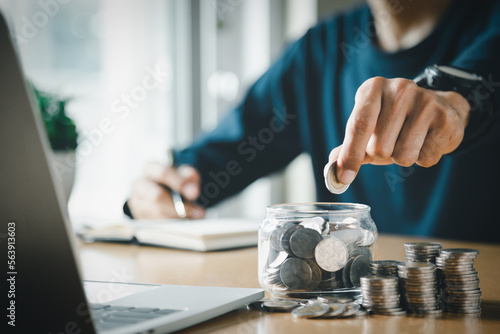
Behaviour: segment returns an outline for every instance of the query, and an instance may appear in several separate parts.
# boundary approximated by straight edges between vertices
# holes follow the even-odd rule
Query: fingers
[[[350,184],[358,172],[361,165],[365,163],[370,163],[376,165],[385,165],[395,163],[402,166],[410,166],[416,163],[421,166],[428,167],[435,165],[443,155],[454,151],[461,143],[470,112],[470,105],[464,97],[455,92],[433,91],[419,87],[411,80],[401,78],[391,79],[376,77],[364,82],[357,91],[355,99],[355,105],[347,124],[344,143],[330,152],[330,162],[337,159],[337,179],[344,184]]]
[[[438,163],[442,156],[441,151],[443,147],[443,140],[440,140],[439,136],[433,133],[429,133],[429,134],[425,140],[419,153],[418,159],[416,161],[417,164],[422,167],[430,167]]]
[[[134,183],[133,190],[133,194],[128,203],[133,216],[139,219],[179,218],[172,201],[170,192],[157,183],[146,178],[142,178]],[[190,203],[185,203],[186,210],[188,218],[198,219],[203,218],[205,212],[202,208]]]
[[[129,206],[133,216],[140,219],[179,218],[172,199],[171,193],[166,187],[178,192],[187,200],[192,201],[198,197],[200,192],[200,175],[194,168],[187,166],[182,166],[175,168],[152,162],[147,164],[144,169],[143,177],[136,182],[133,187],[133,194],[129,201]],[[188,218],[199,219],[204,217],[205,213],[204,209],[186,201],[184,204]]]
[[[411,115],[409,119],[405,123],[402,129],[392,155],[392,160],[397,164],[401,166],[408,167],[414,164],[418,159],[420,152],[429,130],[430,120],[425,113],[415,115]]]
[[[338,178],[341,183],[346,184],[350,184],[354,179],[362,163],[365,158],[367,145],[375,129],[381,108],[382,100],[382,95],[385,79],[377,77],[368,80],[360,86],[356,94],[354,108],[348,121],[344,141],[338,159],[337,166]]]
[[[437,92],[436,98],[430,101],[429,103],[433,113],[434,119],[426,138],[419,153],[418,159],[416,162],[419,166],[426,167],[430,167],[438,163],[443,154],[447,154],[454,151],[460,144],[463,139],[464,131],[467,121],[468,113],[470,110],[470,106],[466,100],[459,94],[454,92]]]
[[[324,166],[324,170],[323,173],[325,178],[327,178],[327,174],[330,166],[330,162],[337,161],[342,148],[342,145],[339,146],[335,148],[330,152],[329,159],[328,163]],[[373,163],[374,159],[367,155],[365,155],[365,157],[362,163],[363,164],[368,164]]]
[[[383,100],[382,109],[378,118],[375,130],[369,141],[366,149],[366,153],[373,158],[377,164],[392,164],[393,162],[391,158],[403,125],[409,112],[414,106],[418,93],[418,87],[412,80],[388,80],[388,88],[383,95]]]
[[[190,166],[182,165],[177,168],[177,173],[184,179],[178,191],[186,198],[189,200],[194,200],[198,198],[200,194],[200,187],[201,179],[200,175],[196,169]]]
[[[200,176],[196,169],[189,166],[181,166],[177,168],[167,166],[154,162],[150,162],[145,166],[143,174],[147,179],[166,186],[173,190],[178,192],[187,199],[193,201],[200,195]]]

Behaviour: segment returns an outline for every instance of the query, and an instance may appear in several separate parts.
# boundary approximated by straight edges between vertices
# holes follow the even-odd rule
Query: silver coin
[[[281,243],[281,248],[287,253],[292,256],[296,256],[293,252],[290,247],[290,238],[297,230],[302,229],[303,229],[303,226],[298,225],[294,225],[286,229],[281,236],[280,245]]]
[[[349,244],[355,244],[359,240],[362,235],[361,229],[353,229],[347,228],[349,229],[335,230],[330,232],[330,236],[335,237],[343,241],[346,245]]]
[[[305,259],[313,258],[315,254],[314,251],[317,244],[322,240],[322,235],[317,231],[309,228],[297,229],[290,237],[290,241],[289,242],[291,251],[298,257]]]
[[[350,274],[352,266],[352,264],[354,260],[354,258],[349,258],[346,264],[342,270],[342,279],[344,286],[348,288],[352,287],[352,284],[350,280]]]
[[[337,271],[343,268],[348,260],[347,255],[348,255],[346,246],[342,241],[336,238],[331,237],[327,237],[318,243],[315,249],[315,257],[316,261],[320,268],[326,271],[333,272]]]
[[[432,310],[427,310],[423,312],[427,315],[440,315],[442,314],[442,310],[440,309],[434,309]]]
[[[377,304],[381,306],[386,306],[390,304],[391,305],[395,303],[398,304],[400,300],[399,296],[395,296],[383,298],[379,297],[369,296],[371,297],[365,296],[363,299],[362,304],[369,304],[367,303]]]
[[[369,247],[365,246],[359,246],[355,243],[349,243],[345,245],[348,251],[348,257],[351,258],[355,257],[359,255],[362,255],[367,258],[371,261],[372,259],[372,255]]]
[[[374,284],[383,285],[388,284],[393,285],[398,283],[398,279],[394,277],[371,276],[370,276],[364,276],[360,278],[360,282],[366,284]]]
[[[330,309],[328,312],[318,318],[331,318],[336,317],[344,312],[345,309],[345,305],[341,303],[330,303],[326,305],[328,305]]]
[[[343,270],[342,270],[332,273],[323,271],[322,280],[320,283],[319,287],[325,289],[336,289],[344,287],[342,280],[342,274]]]
[[[379,260],[377,261],[371,261],[370,264],[371,267],[381,268],[393,268],[397,270],[397,266],[403,264],[405,264],[404,263],[400,261],[390,260]]]
[[[399,294],[395,293],[390,293],[386,294],[378,295],[368,293],[364,296],[363,297],[363,301],[372,301],[387,302],[398,301],[401,299],[400,298]]]
[[[262,306],[271,311],[290,311],[300,306],[297,302],[284,300],[280,299],[276,299],[278,300],[274,300],[264,301]]]
[[[312,229],[317,231],[318,233],[323,234],[324,230],[326,230],[326,226],[327,222],[321,217],[313,217],[313,218],[302,221],[299,225],[300,225],[306,228]]]
[[[474,301],[461,301],[449,302],[449,300],[446,304],[447,307],[454,307],[467,308],[480,307],[481,303],[481,302],[479,299]]]
[[[281,279],[279,274],[275,274],[271,275],[268,275],[264,282],[268,285],[273,285],[282,283]]]
[[[446,278],[441,280],[443,284],[448,283],[452,285],[475,283],[476,282],[480,282],[479,278],[477,277],[470,277],[466,278],[455,278],[449,279],[451,278]]]
[[[369,314],[368,313],[366,310],[361,310],[361,309],[357,311],[354,315],[356,317],[363,317]]]
[[[318,298],[317,296],[317,301],[320,302],[330,304],[336,303],[340,303],[344,304],[347,303],[354,302],[354,299],[352,298],[347,297],[327,296],[319,296]]]
[[[322,279],[322,272],[318,265],[313,261],[311,260],[306,260],[311,269],[312,274],[310,282],[306,288],[308,290],[312,290],[316,289],[319,285]]]
[[[394,308],[396,309],[381,310],[383,309],[377,310],[373,310],[373,313],[378,315],[393,316],[402,316],[406,315],[406,311],[400,308]]]
[[[365,302],[361,303],[364,308],[371,309],[375,309],[379,310],[386,309],[392,309],[400,307],[400,305],[399,300],[398,302],[386,303]]]
[[[281,280],[289,289],[294,290],[303,289],[307,287],[310,283],[312,278],[312,271],[308,263],[302,259],[294,258],[288,258],[282,265],[280,269],[280,276]]]
[[[399,287],[397,286],[388,286],[390,285],[385,286],[381,286],[365,285],[361,285],[361,289],[364,290],[366,290],[372,292],[376,292],[385,293],[394,291],[395,292],[399,291]]]
[[[338,316],[343,318],[353,316],[359,311],[360,307],[360,305],[359,304],[351,303],[346,303],[344,312]]]
[[[478,274],[476,270],[472,270],[466,273],[457,273],[449,272],[441,270],[438,267],[437,273],[441,276],[445,277],[446,278],[452,278],[474,276],[478,276]]]
[[[357,219],[353,217],[348,217],[344,219],[343,220],[339,225],[340,225],[345,228],[355,229],[359,229],[361,226],[361,222]]]
[[[284,261],[288,258],[288,254],[286,252],[282,251],[283,252],[280,252],[274,261],[269,264],[269,267],[274,268],[276,268],[282,265]]]
[[[311,304],[299,307],[293,310],[292,313],[293,316],[299,318],[312,318],[319,317],[329,312],[330,308],[327,304],[319,303],[313,303],[315,304]]]
[[[270,240],[270,244],[273,249],[277,251],[283,251],[283,249],[281,245],[281,239],[284,233],[288,228],[289,227],[282,227],[276,229],[271,233]]]
[[[350,281],[353,286],[358,287],[360,286],[360,278],[369,274],[369,266],[370,260],[366,258],[363,256],[359,256],[355,258],[354,259],[351,266],[350,275]]]
[[[400,301],[400,297],[399,293],[395,292],[396,293],[389,293],[386,295],[375,295],[368,292],[363,292],[363,303],[368,302],[380,303],[381,305],[385,303],[399,302]]]
[[[442,249],[442,245],[440,243],[432,242],[408,242],[404,244],[405,249]]]
[[[449,249],[442,249],[441,252],[441,256],[444,257],[450,256],[465,257],[465,256],[470,257],[476,257],[479,255],[479,251],[474,249],[458,248],[453,248]]]
[[[437,268],[434,264],[430,263],[420,263],[416,262],[418,263],[407,263],[400,265],[398,265],[398,270],[403,271],[414,271],[418,272],[423,271],[433,271]]]
[[[325,168],[327,171],[325,178],[325,184],[328,190],[332,193],[337,194],[341,194],[347,190],[349,186],[350,185],[345,185],[339,182],[337,178],[337,161],[335,160],[330,162],[329,162]]]
[[[470,283],[466,285],[458,285],[450,284],[448,281],[447,283],[443,283],[442,288],[444,290],[448,289],[454,291],[452,290],[457,290],[461,291],[466,290],[475,290],[479,288],[479,282],[474,283]]]

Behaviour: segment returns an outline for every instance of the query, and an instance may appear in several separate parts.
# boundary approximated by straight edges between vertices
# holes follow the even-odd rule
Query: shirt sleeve
[[[276,63],[250,88],[242,102],[234,109],[230,111],[213,131],[203,135],[187,148],[174,152],[176,165],[187,164],[194,166],[201,175],[202,182],[200,195],[196,204],[205,207],[210,206],[240,191],[256,179],[283,168],[303,151],[299,131],[297,107],[298,103],[294,94],[294,82],[302,79],[303,38],[291,45]]]
[[[451,65],[464,69],[482,76],[485,81],[484,87],[478,88],[475,96],[469,101],[471,105],[471,112],[474,112],[474,107],[480,104],[476,99],[483,99],[487,101],[491,104],[491,115],[480,119],[482,123],[476,123],[466,128],[463,142],[457,150],[458,154],[462,153],[481,145],[500,142],[500,67],[498,63],[500,56],[500,2],[496,1],[489,8],[489,16],[485,17],[485,25],[483,30],[474,38],[474,42],[467,46],[455,59]]]

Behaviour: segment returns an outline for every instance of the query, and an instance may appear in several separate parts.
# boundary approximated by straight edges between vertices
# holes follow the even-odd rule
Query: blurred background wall
[[[106,221],[122,218],[121,204],[128,198],[133,180],[139,176],[145,163],[150,160],[164,161],[166,148],[188,145],[201,131],[210,131],[224,115],[240,100],[247,89],[276,59],[286,44],[299,38],[319,20],[363,1],[343,0],[113,0],[45,0],[36,1],[0,0],[1,8],[9,17],[27,77],[39,88],[70,98],[68,113],[75,120],[79,133],[79,145],[76,152],[76,180],[69,203],[70,217],[75,221],[95,220]],[[287,202],[315,201],[313,174],[308,155],[301,155],[284,171],[257,181],[241,194],[222,203],[209,211],[209,216],[242,216],[263,218],[266,205]],[[156,81],[148,81],[152,75]]]

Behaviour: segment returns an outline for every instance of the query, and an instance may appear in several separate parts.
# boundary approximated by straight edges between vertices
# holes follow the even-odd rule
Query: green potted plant
[[[66,115],[66,106],[69,98],[62,98],[57,95],[39,90],[31,83],[32,89],[34,92],[49,139],[51,147],[54,153],[52,164],[57,176],[62,184],[63,190],[67,201],[73,186],[75,174],[75,152],[77,145],[78,135],[75,124],[71,118]]]

